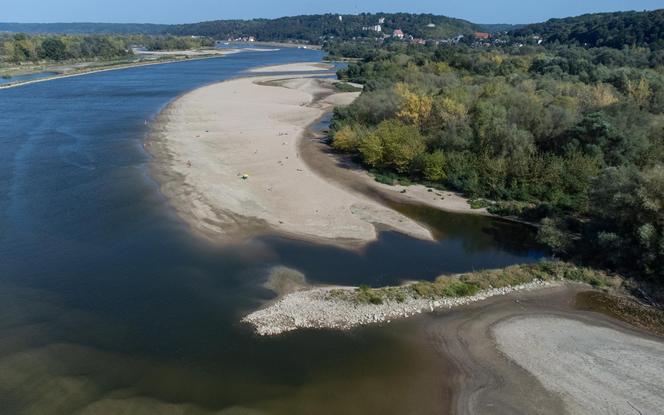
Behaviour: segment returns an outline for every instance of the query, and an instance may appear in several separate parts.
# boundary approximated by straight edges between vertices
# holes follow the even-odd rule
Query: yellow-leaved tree
[[[403,121],[420,127],[430,116],[433,104],[433,100],[430,96],[418,94],[409,89],[407,85],[403,83],[397,83],[395,86],[395,92],[401,97],[403,102],[402,107],[396,115]]]

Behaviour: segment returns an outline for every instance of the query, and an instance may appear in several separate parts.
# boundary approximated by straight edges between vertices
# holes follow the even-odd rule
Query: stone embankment
[[[388,323],[393,320],[407,318],[421,313],[452,308],[484,300],[494,296],[508,294],[517,291],[531,290],[556,285],[560,283],[537,280],[529,283],[508,287],[487,289],[468,297],[442,297],[437,299],[417,298],[409,297],[400,302],[388,298],[381,304],[364,303],[352,300],[357,289],[353,287],[321,287],[290,293],[273,303],[244,317],[242,321],[253,325],[259,335],[275,335],[299,329],[313,328],[347,330],[359,326],[371,324]],[[346,290],[348,295],[338,295]]]

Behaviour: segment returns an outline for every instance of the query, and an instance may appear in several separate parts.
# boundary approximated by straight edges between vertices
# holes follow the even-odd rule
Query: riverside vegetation
[[[466,305],[496,296],[575,283],[586,284],[596,288],[592,293],[605,295],[599,301],[585,297],[577,302],[581,309],[603,312],[628,323],[658,333],[662,332],[657,326],[664,318],[664,312],[641,304],[622,295],[635,287],[631,281],[597,270],[559,261],[545,261],[536,264],[511,266],[500,270],[474,272],[456,276],[442,276],[431,282],[414,282],[396,287],[371,288],[367,286],[354,287],[331,287],[301,288],[286,294],[266,307],[253,312],[244,317],[243,321],[253,325],[257,333],[264,335],[275,335],[294,330],[306,328],[322,328],[346,330],[359,326],[387,322],[437,310],[444,310]],[[606,304],[620,304],[608,313]],[[294,273],[295,280],[302,275],[288,269],[285,274]]]
[[[486,290],[514,287],[520,286],[534,282],[575,282],[588,284],[594,287],[604,289],[614,289],[623,288],[624,281],[620,277],[595,269],[578,266],[560,261],[543,261],[535,264],[518,265],[496,270],[482,271],[464,274],[457,276],[441,276],[432,281],[419,281],[401,286],[391,287],[371,288],[367,286],[360,286],[354,290],[338,289],[330,290],[328,295],[332,299],[342,300],[360,304],[382,304],[387,301],[403,303],[411,299],[426,299],[433,300],[445,298],[452,298],[469,297]]]
[[[396,177],[459,190],[472,199],[475,207],[488,206],[493,213],[516,216],[540,224],[539,237],[557,255],[616,270],[661,284],[664,280],[664,96],[664,45],[657,25],[634,25],[641,19],[662,21],[662,11],[642,15],[630,13],[595,16],[596,24],[614,27],[616,19],[623,19],[623,30],[610,31],[611,35],[634,40],[618,50],[610,39],[595,38],[595,44],[603,47],[578,46],[575,41],[526,45],[507,41],[503,46],[477,47],[461,44],[417,45],[391,40],[377,43],[365,40],[329,43],[325,47],[331,55],[360,59],[337,73],[341,80],[365,84],[363,94],[350,106],[335,111],[332,125],[334,149],[355,155],[360,162],[379,173],[382,181]],[[546,37],[558,39],[572,27],[581,27],[587,16],[547,25]],[[527,28],[512,36],[525,36],[537,29]],[[579,33],[575,33],[579,42],[585,38]],[[651,26],[651,34],[640,33]],[[555,27],[562,34],[556,38]]]
[[[31,35],[19,33],[11,35],[0,35],[0,59],[1,63],[18,64],[41,62],[52,62],[109,59],[128,57],[133,55],[132,45],[140,45],[151,51],[164,50],[182,50],[214,46],[214,41],[204,37],[151,36],[143,35],[57,35],[53,34]]]

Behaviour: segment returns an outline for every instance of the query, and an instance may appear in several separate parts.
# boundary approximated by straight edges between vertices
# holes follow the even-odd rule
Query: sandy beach
[[[657,413],[663,404],[662,375],[664,368],[662,339],[641,331],[599,313],[578,311],[575,297],[586,289],[568,285],[495,297],[479,304],[428,317],[427,335],[443,356],[450,359],[455,370],[454,382],[459,393],[455,397],[455,413],[464,414],[490,413],[499,415],[530,414],[597,414],[601,413],[642,414]]]
[[[319,62],[303,62],[301,63],[286,64],[280,65],[265,66],[253,68],[248,71],[250,73],[260,73],[283,72],[295,73],[296,72],[304,72],[327,71],[331,70],[335,67],[332,65]]]
[[[204,87],[191,92],[177,99],[160,114],[146,148],[154,155],[154,172],[165,194],[181,216],[195,229],[216,240],[231,241],[268,232],[274,232],[294,237],[356,247],[377,238],[377,226],[393,229],[418,238],[431,239],[431,232],[423,226],[363,194],[319,175],[300,157],[300,143],[307,127],[336,105],[347,105],[355,99],[358,93],[339,93],[333,88],[332,81],[299,75],[243,78]],[[307,70],[319,68],[317,64],[284,65],[287,70]],[[282,67],[270,69],[282,72]]]
[[[391,229],[417,238],[429,240],[433,238],[430,229],[389,207],[389,201],[423,204],[447,211],[472,214],[488,214],[484,209],[472,210],[464,197],[452,192],[430,189],[422,185],[390,186],[376,182],[372,176],[345,156],[332,153],[330,147],[307,128],[335,106],[350,104],[360,93],[338,92],[333,81],[302,72],[327,71],[329,65],[313,62],[300,63],[254,68],[255,73],[278,72],[283,74],[242,78],[204,87],[188,93],[171,103],[158,117],[146,147],[154,156],[153,171],[164,193],[182,218],[195,230],[215,240],[228,242],[271,232],[297,238],[349,247],[358,247],[375,240],[380,229]]]
[[[517,316],[498,323],[492,330],[498,346],[503,353],[538,379],[546,389],[562,397],[568,412],[574,414],[631,413],[654,414],[664,408],[664,343],[640,337],[611,328],[599,326],[564,317],[547,315]]]

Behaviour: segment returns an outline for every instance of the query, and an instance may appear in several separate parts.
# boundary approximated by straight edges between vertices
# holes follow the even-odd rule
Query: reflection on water
[[[302,271],[312,282],[388,284],[415,277],[430,278],[442,272],[456,272],[534,260],[542,254],[500,238],[519,231],[485,218],[450,216],[441,226],[443,238],[437,242],[418,241],[389,231],[359,253],[268,236],[236,248],[221,248],[195,238],[167,204],[149,174],[149,158],[142,146],[150,121],[170,100],[195,87],[237,76],[249,67],[321,59],[321,52],[285,48],[275,52],[246,52],[222,58],[129,69],[63,79],[0,91],[0,355],[0,413],[4,414],[174,414],[249,413],[317,414],[362,413],[443,413],[449,398],[442,360],[426,342],[416,320],[349,332],[306,331],[268,339],[255,337],[238,318],[271,297],[262,286],[268,269],[280,263]]]

